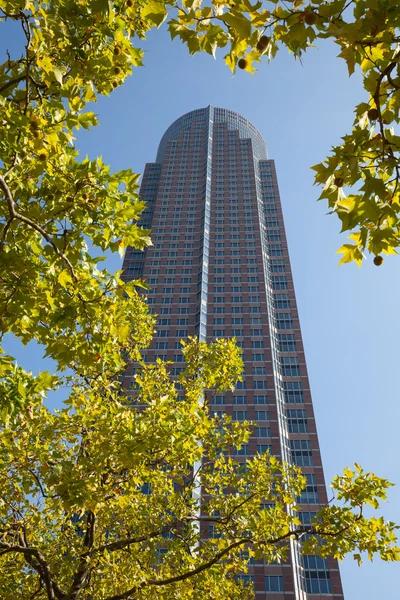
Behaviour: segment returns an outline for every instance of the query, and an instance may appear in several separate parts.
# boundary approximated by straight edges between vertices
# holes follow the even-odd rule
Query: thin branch
[[[0,187],[3,191],[6,197],[11,218],[20,220],[28,225],[42,235],[42,236],[53,248],[58,256],[65,261],[75,281],[78,280],[73,267],[66,255],[59,250],[52,239],[42,227],[30,219],[15,210],[15,204],[10,190],[3,176],[0,175]]]
[[[2,86],[0,88],[0,94],[11,86],[19,83],[20,82],[25,80],[26,78],[26,74],[24,74],[20,76],[19,77],[9,81]]]
[[[48,496],[45,492],[39,478],[33,470],[28,469],[28,471],[34,478],[39,487],[43,497],[45,498],[49,497]]]
[[[123,549],[129,545],[141,543],[162,535],[170,531],[174,527],[178,525],[180,521],[175,521],[158,530],[150,533],[139,537],[131,537],[106,544],[100,546],[92,552],[87,552],[81,556],[85,558],[94,552],[97,553],[110,552]]]
[[[4,226],[2,238],[0,242],[0,251],[2,250],[7,234],[8,230],[11,225],[13,221],[13,218],[10,217]]]

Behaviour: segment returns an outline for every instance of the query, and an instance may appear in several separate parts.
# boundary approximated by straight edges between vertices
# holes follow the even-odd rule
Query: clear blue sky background
[[[151,33],[143,46],[146,50],[145,67],[137,69],[124,86],[95,106],[101,125],[92,131],[79,134],[77,143],[81,152],[93,158],[101,153],[114,170],[129,168],[142,173],[145,163],[154,161],[159,140],[170,123],[184,113],[210,104],[240,112],[253,122],[265,139],[269,155],[276,163],[298,303],[321,447],[327,481],[346,466],[358,462],[365,468],[396,483],[382,509],[385,518],[400,522],[399,395],[397,384],[400,286],[399,277],[400,257],[390,257],[380,269],[374,266],[370,258],[360,270],[353,265],[338,268],[336,250],[344,242],[337,219],[327,216],[327,205],[315,202],[320,193],[313,185],[313,175],[308,167],[319,162],[351,127],[353,106],[365,97],[359,76],[348,78],[346,64],[335,57],[339,50],[328,42],[306,54],[302,65],[282,50],[271,65],[264,63],[254,77],[240,71],[234,78],[219,55],[217,62],[207,55],[190,57],[179,41],[171,42],[163,30]],[[398,600],[399,565],[386,565],[378,559],[359,568],[351,559],[344,561],[341,570],[346,600]],[[23,366],[38,370],[40,356],[34,348],[21,349],[13,340],[7,339],[7,350],[17,352]],[[1,52],[15,47],[16,37],[0,25]],[[110,268],[120,268],[121,260],[117,256],[109,261]]]

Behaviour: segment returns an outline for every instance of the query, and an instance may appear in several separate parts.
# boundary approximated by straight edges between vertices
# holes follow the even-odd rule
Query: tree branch
[[[137,586],[120,594],[107,597],[105,600],[127,600],[142,589],[148,586],[162,586],[183,581],[198,574],[211,567],[232,550],[247,543],[251,543],[251,538],[244,538],[231,544],[226,548],[215,555],[212,559],[196,568],[179,575],[165,579],[159,580],[148,580]]]
[[[0,542],[0,546],[3,550],[2,554],[10,552],[15,552],[23,554],[27,562],[39,575],[45,584],[48,600],[64,600],[65,595],[53,580],[49,565],[40,552],[34,548],[26,547],[23,543],[17,544],[9,544],[5,542]],[[22,542],[22,536],[20,536],[20,542]]]
[[[85,537],[84,538],[84,545],[90,548],[88,552],[81,556],[78,567],[73,577],[73,582],[67,595],[68,600],[76,600],[78,597],[81,591],[87,582],[90,568],[90,560],[93,554],[92,549],[94,542],[95,515],[92,511],[88,511],[87,516]]]
[[[10,80],[2,86],[0,88],[0,94],[11,86],[17,84],[26,79],[26,74],[23,74],[17,78]]]
[[[162,535],[170,531],[173,527],[178,525],[179,521],[175,521],[172,523],[167,525],[161,529],[139,537],[130,537],[123,540],[119,540],[108,544],[104,544],[93,550],[92,553],[86,552],[81,558],[85,558],[94,552],[99,553],[106,552],[111,552],[117,550],[123,549],[129,545],[134,544],[141,543]]]
[[[32,475],[39,487],[43,497],[45,498],[49,497],[48,496],[45,492],[39,477],[37,475],[33,470],[29,469],[28,468],[28,472]]]
[[[15,219],[20,220],[42,235],[42,236],[53,248],[57,255],[65,261],[75,281],[78,280],[73,267],[66,255],[58,249],[56,244],[43,228],[39,225],[27,217],[16,211],[14,199],[8,186],[3,176],[0,175],[0,187],[4,192],[7,202],[11,219]]]
[[[255,544],[251,538],[243,538],[232,543],[226,548],[217,553],[213,558],[196,568],[176,576],[165,579],[158,579],[148,580],[137,586],[120,594],[107,597],[105,600],[128,600],[135,594],[147,586],[162,586],[183,581],[200,573],[210,568],[234,549],[246,544]],[[257,544],[264,545],[275,545],[291,537],[299,539],[304,535],[335,536],[342,534],[352,526],[353,523],[335,532],[331,532],[319,531],[314,528],[304,528],[292,530],[273,539],[265,540],[259,540]],[[357,516],[356,521],[362,519],[362,512]]]

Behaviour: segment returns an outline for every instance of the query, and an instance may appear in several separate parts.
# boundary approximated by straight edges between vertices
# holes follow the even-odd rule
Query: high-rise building
[[[263,137],[248,120],[235,112],[210,106],[183,115],[168,128],[161,140],[155,162],[146,165],[140,194],[148,202],[140,224],[151,229],[154,246],[143,252],[130,249],[126,254],[123,266],[126,278],[144,277],[152,288],[147,298],[158,317],[157,335],[146,359],[152,362],[157,356],[174,362],[172,374],[177,375],[182,370],[180,340],[194,334],[207,342],[219,337],[235,336],[243,350],[245,365],[244,381],[239,383],[235,392],[213,397],[213,410],[227,413],[237,420],[249,419],[256,422],[254,435],[240,453],[244,456],[268,449],[283,460],[301,466],[307,478],[307,486],[300,499],[300,518],[306,526],[327,498],[297,310],[274,161],[268,159]],[[255,561],[245,578],[254,583],[257,600],[275,600],[344,599],[336,560],[301,555],[297,542],[293,541],[287,563],[270,565]]]

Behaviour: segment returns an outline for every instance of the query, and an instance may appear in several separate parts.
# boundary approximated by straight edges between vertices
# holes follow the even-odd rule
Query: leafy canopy
[[[227,48],[226,63],[233,72],[239,67],[251,73],[255,72],[255,65],[263,59],[272,60],[283,45],[298,59],[311,47],[323,40],[331,40],[338,45],[339,57],[345,60],[351,76],[357,69],[361,71],[366,97],[355,108],[355,118],[352,131],[343,137],[340,145],[334,147],[326,160],[315,166],[315,182],[323,187],[320,199],[327,201],[331,213],[335,213],[340,219],[342,232],[350,232],[350,243],[343,245],[339,251],[343,256],[340,263],[355,261],[360,266],[366,251],[375,255],[374,263],[378,266],[383,262],[382,254],[395,253],[400,243],[400,139],[395,128],[399,122],[400,98],[400,62],[399,46],[400,6],[397,0],[315,0],[308,2],[301,0],[271,0],[255,2],[248,0],[228,2],[202,2],[189,0],[181,3],[175,18],[170,19],[168,26],[172,37],[179,37],[192,53],[204,51],[214,55],[218,47]],[[168,2],[164,6],[164,16],[167,16]],[[348,188],[349,194],[344,194],[344,188]]]
[[[6,167],[24,165],[32,177],[32,188],[42,172],[51,177],[62,165],[65,170],[74,150],[65,151],[73,128],[90,127],[96,123],[95,115],[82,111],[87,103],[95,100],[98,94],[107,94],[120,85],[135,66],[141,65],[143,52],[135,45],[152,27],[158,27],[166,20],[172,38],[178,37],[188,48],[190,53],[203,52],[216,56],[218,48],[225,48],[225,61],[233,72],[238,67],[252,73],[261,59],[272,60],[283,45],[297,58],[321,40],[332,40],[338,45],[339,57],[346,61],[350,76],[357,69],[361,72],[366,93],[364,100],[356,106],[353,129],[322,163],[315,166],[315,181],[324,187],[321,196],[340,220],[343,232],[350,232],[351,241],[340,249],[343,254],[342,262],[354,261],[360,265],[366,250],[376,256],[375,264],[382,264],[382,254],[395,253],[399,243],[399,172],[400,142],[395,127],[399,121],[400,91],[399,42],[400,7],[397,0],[288,0],[244,1],[158,0],[92,1],[8,2],[1,2],[3,17],[20,21],[28,35],[25,55],[5,61],[0,69],[0,99],[5,114],[2,128],[8,132],[1,144],[1,153]],[[84,197],[81,208],[87,209],[92,200],[88,193],[90,185],[82,171],[77,174],[78,188],[65,182],[57,188],[58,193],[79,200]],[[104,245],[109,244],[113,231],[97,231],[98,238],[105,234]],[[40,99],[41,110],[33,109],[32,103]],[[66,207],[58,214],[69,216],[70,210]],[[57,200],[48,187],[42,191]],[[59,145],[60,136],[66,143]]]
[[[264,54],[272,58],[280,41],[299,56],[315,36],[346,27],[340,15],[343,2],[319,3],[315,25],[307,25],[302,2],[271,3],[272,9],[246,3],[154,2],[88,0],[35,2],[0,0],[1,28],[13,22],[20,26],[24,41],[20,56],[8,56],[0,68],[0,335],[12,334],[25,343],[36,342],[56,364],[56,372],[33,375],[0,351],[0,585],[4,599],[44,598],[49,600],[155,598],[250,598],[253,592],[234,577],[246,570],[249,559],[284,560],[290,538],[307,538],[304,551],[341,558],[350,552],[360,562],[362,552],[398,561],[394,524],[362,514],[365,504],[377,509],[391,483],[356,468],[333,481],[340,504],[330,504],[321,510],[311,527],[302,527],[295,505],[306,483],[299,470],[268,455],[259,455],[243,464],[233,457],[250,436],[251,425],[213,416],[198,399],[235,386],[243,365],[234,341],[221,340],[209,346],[192,339],[182,348],[187,365],[178,382],[170,377],[168,363],[142,363],[141,352],[151,341],[156,321],[136,288],[146,286],[142,281],[124,281],[121,272],[110,274],[100,265],[106,252],[123,252],[127,245],[141,250],[150,244],[149,232],[136,225],[144,206],[137,194],[138,176],[128,170],[114,173],[100,160],[78,159],[73,132],[96,125],[97,119],[86,105],[116,89],[142,60],[142,51],[131,43],[168,17],[171,34],[182,38],[192,52],[228,46],[227,62],[233,70],[238,62],[247,69]],[[66,393],[62,409],[49,412],[44,401],[49,392],[59,389]],[[136,362],[135,387],[128,391],[121,386],[121,376],[130,362]],[[368,235],[368,245],[386,217]],[[386,155],[379,154],[380,165],[388,164]],[[199,488],[204,502],[199,517]],[[379,19],[375,37],[383,34]],[[334,210],[341,214],[335,199]]]
[[[62,600],[95,598],[100,600],[197,598],[251,599],[254,592],[234,576],[247,571],[249,560],[285,561],[290,538],[305,539],[304,552],[340,558],[350,553],[360,562],[363,551],[371,558],[376,554],[388,561],[400,559],[400,549],[395,546],[395,524],[376,517],[364,518],[363,509],[368,505],[378,508],[390,483],[358,468],[346,471],[332,483],[341,504],[328,504],[317,514],[312,525],[303,526],[297,514],[296,504],[306,483],[297,466],[284,465],[267,453],[240,463],[232,454],[248,441],[252,426],[211,415],[206,404],[199,404],[199,396],[206,390],[220,391],[233,386],[243,366],[233,341],[220,340],[209,346],[194,339],[182,347],[188,365],[178,380],[185,397],[178,401],[177,382],[172,381],[165,363],[141,364],[133,397],[122,395],[120,385],[75,380],[63,409],[51,413],[42,402],[43,376],[25,382],[30,391],[29,405],[0,430],[0,581],[3,597],[24,600],[31,597]],[[142,409],[132,409],[132,401]],[[201,516],[199,495],[202,489]]]

